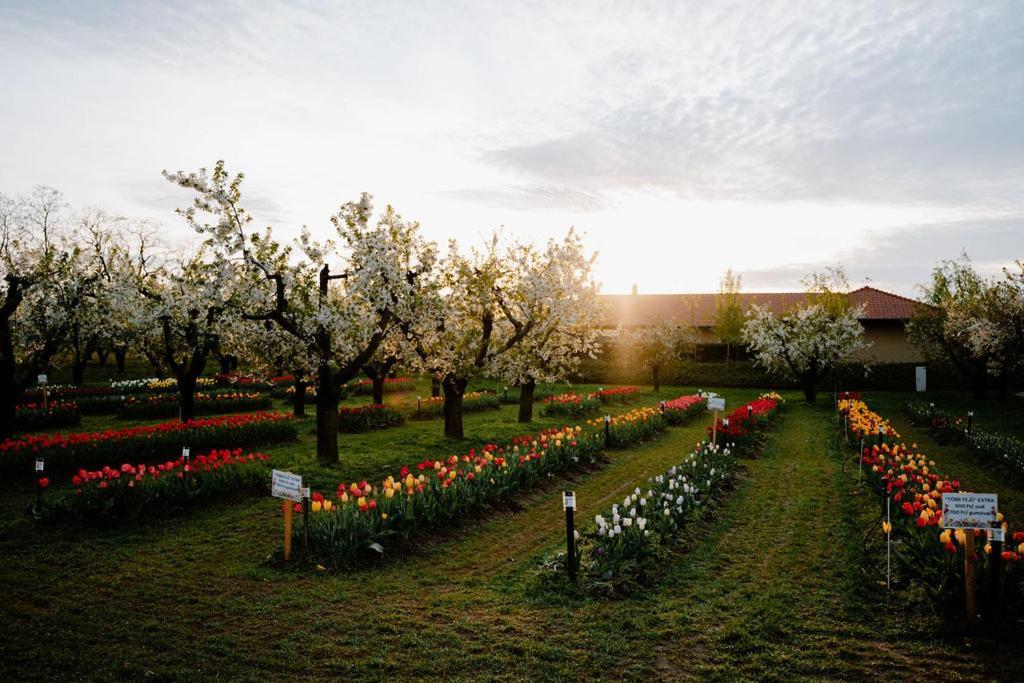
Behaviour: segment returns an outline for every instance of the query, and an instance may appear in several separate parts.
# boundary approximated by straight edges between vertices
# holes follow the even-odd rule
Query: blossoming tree
[[[317,458],[324,463],[337,461],[337,415],[342,385],[356,376],[373,356],[391,326],[398,320],[415,321],[417,300],[412,294],[419,277],[433,265],[434,249],[420,238],[417,223],[404,221],[395,211],[388,209],[375,224],[369,223],[373,208],[371,195],[364,194],[359,201],[346,203],[331,219],[342,246],[331,240],[315,242],[305,228],[294,250],[274,240],[269,228],[262,233],[251,230],[252,217],[241,205],[242,173],[231,178],[220,160],[210,174],[205,168],[195,172],[164,173],[170,181],[197,194],[191,207],[179,211],[199,234],[208,235],[208,242],[224,261],[231,260],[256,286],[238,303],[245,319],[273,321],[313,358],[316,365]]]
[[[845,292],[847,288],[845,276],[840,269],[823,274],[816,274],[804,281],[808,286],[808,298],[805,302],[778,316],[765,306],[756,305],[751,308],[743,330],[744,338],[754,354],[757,363],[771,372],[789,376],[800,383],[807,402],[815,402],[818,384],[840,364],[868,346],[858,316],[863,312],[850,308]]]
[[[655,391],[660,390],[661,371],[668,363],[678,357],[679,347],[685,336],[684,327],[674,320],[663,320],[635,329],[629,337],[632,354],[642,367],[650,370],[652,374],[652,383]]]
[[[96,278],[80,248],[71,240],[62,217],[65,206],[60,194],[50,188],[36,188],[31,197],[15,199],[0,195],[0,323],[0,437],[8,436],[14,432],[17,400],[26,389],[59,358],[59,353],[66,348],[74,318],[73,313],[87,296],[91,296]]]
[[[521,296],[511,302],[516,318],[531,323],[529,333],[505,353],[497,355],[492,361],[491,374],[520,389],[518,420],[529,423],[532,419],[535,389],[538,382],[554,382],[568,379],[585,357],[595,357],[599,348],[601,308],[597,296],[599,288],[592,275],[592,266],[596,255],[587,256],[577,234],[571,229],[563,241],[549,241],[545,252],[539,253],[531,247],[519,248],[514,266],[522,278]],[[514,334],[514,329],[506,329],[499,336],[507,338]],[[498,324],[504,328],[512,324],[503,318]]]

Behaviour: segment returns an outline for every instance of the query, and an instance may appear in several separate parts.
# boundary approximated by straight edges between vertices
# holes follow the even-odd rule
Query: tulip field
[[[955,425],[969,401],[953,394],[941,397],[938,422],[906,403],[913,395],[869,391],[806,404],[800,392],[700,387],[540,386],[532,423],[517,423],[517,404],[501,399],[494,385],[471,387],[481,407],[465,414],[466,440],[444,439],[432,400],[424,380],[403,377],[386,385],[384,406],[374,405],[364,383],[342,403],[339,462],[327,466],[315,458],[313,418],[291,418],[280,382],[202,389],[226,408],[188,423],[167,422],[163,411],[78,410],[75,401],[104,400],[104,392],[68,391],[60,399],[76,418],[0,443],[4,619],[0,634],[0,679],[146,678],[555,679],[1020,679],[1024,674],[1024,558],[1024,483],[1014,459],[997,455],[1021,436],[1003,409],[971,403],[980,436],[961,438]],[[1003,620],[966,626],[962,612],[964,536],[941,528],[941,495],[953,490],[997,492],[1009,537],[1001,557]],[[284,503],[268,495],[270,467],[301,474],[312,491],[307,542],[298,506],[289,562],[282,556]],[[578,577],[568,580],[562,490],[576,491]],[[117,405],[161,404],[160,394],[128,384],[117,389]],[[712,435],[707,390],[727,401]],[[989,548],[978,538],[979,573],[990,571]],[[192,445],[189,459],[170,447],[184,434]],[[890,588],[886,587],[886,540],[894,546]],[[32,477],[36,458],[48,462],[42,476]],[[233,402],[255,405],[235,413]]]

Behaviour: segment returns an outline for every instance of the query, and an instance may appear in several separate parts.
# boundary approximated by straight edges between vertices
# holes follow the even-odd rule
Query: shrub
[[[0,471],[29,473],[32,469],[32,462],[37,458],[45,459],[47,472],[53,472],[97,466],[114,461],[146,462],[161,458],[186,446],[196,450],[216,447],[227,444],[233,447],[277,442],[293,439],[297,436],[297,420],[284,414],[262,413],[223,416],[183,422],[174,421],[101,432],[19,436],[0,442]]]
[[[153,465],[127,463],[115,468],[105,467],[95,471],[81,469],[71,478],[73,489],[61,494],[44,496],[41,507],[33,509],[37,516],[48,519],[69,519],[94,522],[117,522],[148,515],[173,512],[198,503],[220,499],[243,492],[264,490],[268,488],[267,455],[260,453],[243,453],[241,448],[232,450],[218,449],[193,457],[187,464],[183,457]]]
[[[369,405],[354,407],[343,407],[339,409],[338,423],[340,431],[348,433],[361,432],[400,426],[404,421],[403,415],[398,411],[386,405]]]

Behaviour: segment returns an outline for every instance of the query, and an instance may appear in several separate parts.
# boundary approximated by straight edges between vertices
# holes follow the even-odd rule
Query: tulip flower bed
[[[579,426],[549,429],[535,436],[520,436],[505,446],[491,444],[459,456],[424,461],[400,469],[397,475],[388,476],[379,486],[365,482],[339,484],[331,499],[316,491],[312,497],[312,513],[309,521],[310,561],[333,567],[347,564],[373,552],[382,553],[387,545],[414,543],[414,539],[486,510],[516,494],[540,484],[551,474],[571,468],[595,463],[602,449],[602,436],[598,433],[584,433]],[[296,527],[296,544],[301,544],[301,531]]]
[[[972,426],[968,432],[966,419],[941,410],[937,410],[926,404],[919,402],[908,402],[905,408],[913,424],[926,426],[933,435],[941,442],[963,445],[996,461],[1019,474],[1024,474],[1024,442],[1012,437]]]
[[[231,388],[250,392],[257,391],[268,391],[274,388],[274,384],[270,380],[257,377],[244,375],[232,372],[234,373],[219,373],[214,376],[213,382],[216,386],[224,388]]]
[[[256,392],[244,392],[233,391],[226,393],[195,393],[196,414],[208,414],[242,412],[265,409],[271,407],[271,398],[267,395]],[[180,400],[178,394],[159,394],[146,396],[129,396],[122,403],[121,413],[123,417],[137,418],[166,417],[179,414]]]
[[[776,393],[763,395],[759,398],[741,406],[724,418],[719,418],[716,424],[718,440],[730,444],[736,454],[749,457],[757,454],[764,439],[766,429],[776,417],[779,406],[783,404],[784,399]],[[708,431],[710,439],[712,429],[709,426]]]
[[[869,409],[865,403],[858,398],[840,398],[838,402],[838,409],[841,415],[845,416],[846,427],[851,434],[858,438],[863,438],[866,442],[878,438],[880,433],[882,442],[894,442],[900,439],[899,433],[893,428],[889,422]]]
[[[198,450],[229,444],[233,447],[293,440],[297,434],[297,422],[291,417],[283,414],[263,412],[201,419],[185,422],[174,421],[102,432],[20,436],[0,442],[0,471],[30,473],[36,458],[45,459],[47,472],[99,466],[116,460],[140,462],[161,458],[186,446]]]
[[[623,414],[611,417],[608,426],[608,433],[607,446],[614,448],[621,448],[645,441],[653,437],[658,436],[665,430],[667,422],[659,409],[647,407],[645,408],[635,408]],[[587,421],[588,426],[603,428],[605,423],[604,418]]]
[[[73,401],[56,400],[50,402],[45,406],[41,403],[37,404],[33,403],[23,404],[16,406],[15,426],[18,431],[23,432],[74,426],[80,424],[82,415],[79,405]]]
[[[405,422],[403,414],[386,405],[369,405],[354,407],[340,407],[338,421],[339,430],[346,433],[361,432],[400,426]]]
[[[93,471],[81,469],[71,478],[73,489],[60,494],[50,493],[42,497],[41,505],[32,511],[43,519],[100,522],[119,522],[147,515],[173,512],[198,503],[222,499],[245,492],[255,492],[267,489],[269,481],[267,462],[270,457],[262,453],[244,453],[241,448],[231,450],[218,448],[191,458],[188,462],[182,457],[152,465],[127,463],[115,468],[106,467]]]
[[[415,387],[414,379],[410,377],[384,378],[384,392],[387,393],[413,390]],[[349,387],[353,394],[358,395],[370,395],[373,391],[373,382],[369,379],[363,379],[349,384]]]
[[[592,394],[586,397],[579,394],[569,392],[550,397],[544,401],[542,412],[544,416],[559,417],[577,417],[594,413],[602,406],[601,401]]]
[[[685,424],[701,413],[706,409],[707,401],[707,396],[698,394],[680,397],[666,402],[662,405],[663,414],[667,424],[675,426]]]
[[[931,607],[948,618],[962,615],[964,600],[964,547],[979,538],[982,542],[975,576],[988,577],[991,571],[991,545],[987,543],[988,531],[946,530],[942,524],[942,494],[962,491],[960,482],[950,476],[936,472],[936,463],[917,451],[916,444],[882,442],[865,447],[859,456],[868,482],[878,494],[883,517],[882,532],[890,536],[897,586],[913,584],[923,590]],[[1024,607],[1024,535],[1021,531],[1010,536],[1007,522],[999,517],[1009,542],[1000,556],[1003,591],[1001,605],[1009,615]],[[865,433],[863,426],[888,424],[861,401],[851,399],[843,407],[851,415],[857,414],[858,431],[850,430],[854,436],[873,433],[869,428]],[[989,581],[985,579],[978,584],[979,599],[984,604]],[[884,521],[889,498],[891,523]]]
[[[583,533],[577,543],[579,579],[584,590],[604,595],[626,594],[649,582],[658,566],[670,552],[672,543],[679,534],[720,499],[737,466],[737,461],[729,449],[704,442],[664,474],[649,479],[644,487],[639,487],[604,514],[595,516],[593,527]],[[539,581],[549,589],[569,590],[564,552],[544,560],[540,566]]]
[[[500,408],[500,402],[497,395],[488,391],[477,391],[464,393],[462,408],[463,412],[473,412]],[[444,402],[444,396],[419,398],[419,407],[412,407],[412,416],[418,418],[435,418],[443,416]]]
[[[628,402],[634,399],[639,391],[639,387],[635,386],[625,386],[607,389],[601,389],[588,395],[588,399],[595,399],[599,401],[603,404],[619,402],[620,403]]]

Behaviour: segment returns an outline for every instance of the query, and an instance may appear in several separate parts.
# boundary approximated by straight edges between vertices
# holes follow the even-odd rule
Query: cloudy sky
[[[211,166],[218,158],[246,174],[247,205],[262,223],[290,236],[304,223],[325,236],[336,207],[365,190],[422,224],[431,239],[474,242],[501,225],[507,233],[542,241],[576,225],[599,254],[599,276],[608,292],[713,291],[724,268],[738,269],[750,290],[794,289],[807,271],[841,262],[853,280],[912,295],[936,261],[967,251],[976,264],[991,272],[1024,255],[1024,2],[679,2],[649,3],[371,2],[304,6],[251,2],[57,2],[0,0],[0,125],[5,137],[0,160],[0,192],[20,195],[40,183],[60,188],[72,204],[160,220],[171,240],[193,239],[172,209],[189,201],[159,171]]]

